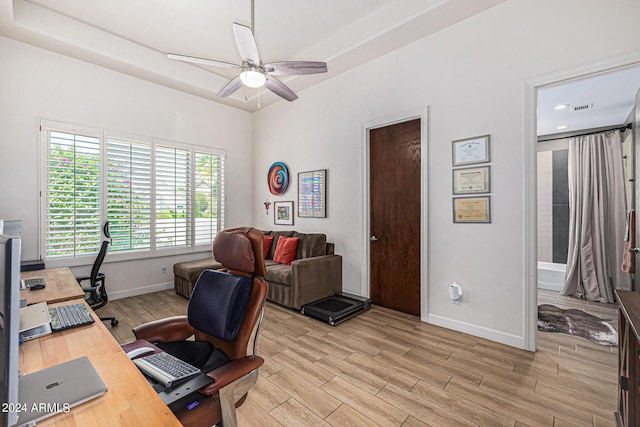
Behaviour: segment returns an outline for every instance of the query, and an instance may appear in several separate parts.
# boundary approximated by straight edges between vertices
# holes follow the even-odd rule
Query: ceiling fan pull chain
[[[257,107],[259,110],[261,106],[260,102],[261,92],[260,88],[258,88],[258,100]]]

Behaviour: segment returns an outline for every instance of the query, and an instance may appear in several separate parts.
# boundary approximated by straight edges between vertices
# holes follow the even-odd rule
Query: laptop
[[[25,341],[51,334],[52,331],[50,323],[51,319],[50,313],[46,302],[43,302],[20,308],[20,327],[19,331],[21,340]]]
[[[36,422],[60,413],[69,412],[71,408],[93,399],[106,393],[107,388],[88,358],[85,356],[28,374],[20,376],[19,383],[19,401],[21,409],[18,420],[18,426],[24,426],[30,423]]]

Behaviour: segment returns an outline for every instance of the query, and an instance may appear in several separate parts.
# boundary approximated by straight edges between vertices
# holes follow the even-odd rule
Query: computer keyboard
[[[49,308],[51,319],[51,327],[53,331],[57,331],[90,324],[94,322],[94,320],[86,306],[82,303],[66,305]]]
[[[174,382],[188,378],[201,372],[199,369],[165,352],[162,352],[139,358],[133,360],[137,367],[145,373],[161,383],[166,387],[170,387]]]
[[[46,283],[44,279],[44,278],[39,277],[41,278],[35,278],[23,279],[21,285],[21,289],[41,289],[45,287]]]

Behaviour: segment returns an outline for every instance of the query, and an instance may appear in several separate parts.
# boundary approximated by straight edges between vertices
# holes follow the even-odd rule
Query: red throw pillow
[[[276,263],[287,264],[289,265],[294,261],[296,253],[297,245],[300,238],[292,238],[280,236],[277,242],[277,244],[273,259]]]
[[[271,235],[265,235],[264,237],[263,246],[264,258],[267,259],[273,242],[273,238],[275,238]]]

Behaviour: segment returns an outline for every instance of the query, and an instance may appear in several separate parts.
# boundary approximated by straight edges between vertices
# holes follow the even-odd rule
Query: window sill
[[[182,255],[211,253],[211,245],[206,245],[193,248],[165,249],[157,250],[153,253],[146,251],[142,252],[112,253],[107,252],[104,262],[104,264],[163,258]],[[74,267],[91,266],[94,262],[97,254],[90,255],[76,258],[67,258],[45,259],[46,268]]]

